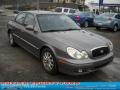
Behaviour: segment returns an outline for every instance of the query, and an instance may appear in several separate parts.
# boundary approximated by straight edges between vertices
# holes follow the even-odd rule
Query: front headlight
[[[111,41],[109,41],[108,45],[110,49],[111,52],[113,49],[113,45]]]
[[[79,59],[87,59],[88,57],[88,55],[86,51],[82,51],[80,52],[77,50],[71,47],[68,47],[67,50],[68,55],[72,57],[72,58]]]

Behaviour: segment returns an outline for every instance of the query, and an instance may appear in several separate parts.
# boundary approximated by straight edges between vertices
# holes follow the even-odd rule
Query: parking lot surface
[[[54,76],[47,74],[42,68],[40,60],[39,60],[20,47],[19,46],[14,48],[9,46],[7,34],[7,30],[6,26],[8,21],[9,21],[10,17],[6,16],[1,16],[0,14],[0,81],[36,81],[80,81],[78,82],[85,81],[120,81],[120,31],[116,32],[114,32],[110,30],[103,29],[98,31],[94,27],[86,28],[82,28],[84,29],[101,35],[104,36],[112,41],[114,45],[114,50],[115,58],[113,62],[109,65],[108,66],[103,68],[100,70],[89,74],[77,76],[72,76],[66,75],[59,73],[58,75]]]

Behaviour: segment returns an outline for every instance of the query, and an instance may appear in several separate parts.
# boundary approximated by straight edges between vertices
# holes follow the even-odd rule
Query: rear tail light
[[[80,20],[80,16],[76,15],[78,16],[75,16],[75,20]]]
[[[108,17],[108,20],[112,20],[112,17]]]

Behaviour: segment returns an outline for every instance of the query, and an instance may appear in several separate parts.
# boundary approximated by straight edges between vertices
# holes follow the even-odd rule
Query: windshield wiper
[[[81,30],[77,28],[69,28],[67,29],[54,29],[56,30],[52,29],[50,29],[42,32],[55,32],[66,31],[77,30]]]
[[[47,30],[42,32],[55,32],[64,31],[62,30],[57,30],[59,29],[55,30],[51,29],[52,30]]]

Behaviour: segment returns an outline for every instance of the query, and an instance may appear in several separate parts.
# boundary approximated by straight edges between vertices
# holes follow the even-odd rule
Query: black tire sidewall
[[[14,40],[14,38],[12,32],[9,32],[8,37],[9,35],[9,44],[14,47],[15,45],[16,47],[16,44]],[[13,43],[10,42],[10,35],[12,35],[13,41]]]
[[[114,25],[113,30],[115,32],[117,32],[118,30],[118,26],[116,25]],[[116,26],[117,28],[117,30],[115,31],[114,30]]]

